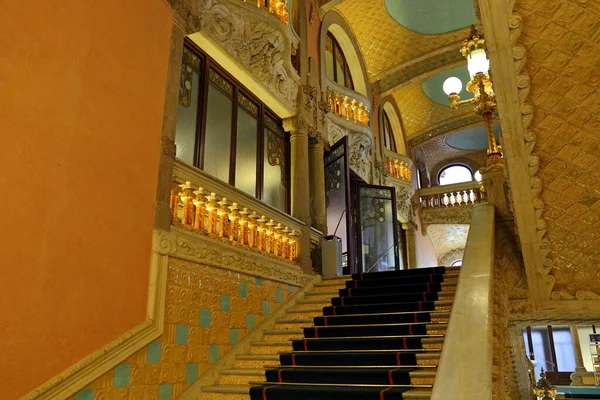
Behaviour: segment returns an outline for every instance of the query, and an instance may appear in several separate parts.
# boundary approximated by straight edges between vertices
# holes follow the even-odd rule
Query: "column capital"
[[[298,115],[291,117],[283,119],[283,126],[285,131],[288,131],[293,134],[298,133],[302,133],[308,136],[309,128],[312,128],[311,124],[309,120],[306,116],[302,115]]]

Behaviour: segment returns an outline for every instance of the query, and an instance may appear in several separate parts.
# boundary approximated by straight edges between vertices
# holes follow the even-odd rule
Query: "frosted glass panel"
[[[256,183],[257,137],[258,121],[247,113],[242,107],[238,107],[237,131],[236,148],[236,171],[235,186],[241,190],[253,196],[256,196]]]
[[[336,82],[342,86],[345,86],[345,84],[344,65],[342,61],[341,63],[338,56],[338,62],[336,63],[337,77]]]
[[[395,240],[394,229],[394,223],[393,196],[391,188],[365,187],[360,187],[360,218],[362,253],[362,272],[378,272],[398,269],[395,258],[395,247],[397,244]]]
[[[264,171],[263,194],[263,201],[272,206],[280,210],[285,212],[286,204],[285,173],[285,136],[273,133],[266,129],[264,131]]]
[[[182,80],[180,89],[176,127],[176,135],[175,139],[176,147],[176,157],[189,164],[193,164],[194,160],[194,152],[196,132],[197,113],[198,109],[199,75],[188,66],[184,64],[182,68],[187,70],[182,72]],[[184,78],[191,73],[191,82]]]
[[[210,174],[225,182],[229,182],[230,154],[231,131],[232,111],[232,101],[211,85],[208,85],[208,97],[206,123],[206,130],[204,144],[204,161],[203,170]]]

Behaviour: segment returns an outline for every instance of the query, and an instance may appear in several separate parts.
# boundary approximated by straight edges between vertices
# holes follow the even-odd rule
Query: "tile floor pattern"
[[[170,400],[176,398],[268,315],[279,307],[298,287],[243,274],[172,258],[169,263],[166,304],[165,331],[163,335],[75,394],[68,400]]]

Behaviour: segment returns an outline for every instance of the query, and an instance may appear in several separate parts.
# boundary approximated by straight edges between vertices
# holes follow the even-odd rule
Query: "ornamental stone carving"
[[[415,190],[412,186],[401,186],[392,182],[388,179],[386,179],[386,185],[391,185],[395,187],[396,196],[396,200],[397,216],[403,222],[412,220],[411,203],[411,199],[414,194]]]
[[[421,209],[422,230],[425,232],[428,225],[435,224],[470,224],[473,210],[473,206],[471,204],[467,205],[463,205],[454,207],[430,208]]]
[[[202,32],[209,36],[243,66],[272,93],[282,102],[288,105],[294,111],[296,107],[296,99],[300,77],[291,63],[291,54],[296,43],[292,43],[292,36],[288,26],[281,23],[276,16],[266,15],[264,9],[239,2],[223,0],[198,0],[198,10],[191,15],[187,10],[186,23],[195,32]],[[173,7],[180,7],[182,1],[170,0]]]
[[[371,183],[370,173],[371,169],[371,162],[368,155],[372,145],[372,138],[370,134],[363,131],[355,130],[346,127],[341,124],[333,121],[341,118],[334,115],[329,115],[326,119],[326,128],[329,145],[332,145],[345,136],[348,136],[348,144],[349,150],[348,159],[350,168],[362,178],[366,182]]]

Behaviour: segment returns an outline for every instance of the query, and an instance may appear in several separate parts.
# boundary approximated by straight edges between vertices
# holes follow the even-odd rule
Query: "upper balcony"
[[[370,101],[364,96],[355,91],[351,90],[328,79],[327,80],[327,85],[328,101],[330,105],[330,111],[335,114],[347,120],[368,128],[370,124]]]
[[[413,164],[411,159],[406,156],[399,154],[387,149],[384,149],[385,167],[389,177],[404,183],[411,183],[412,166]]]

